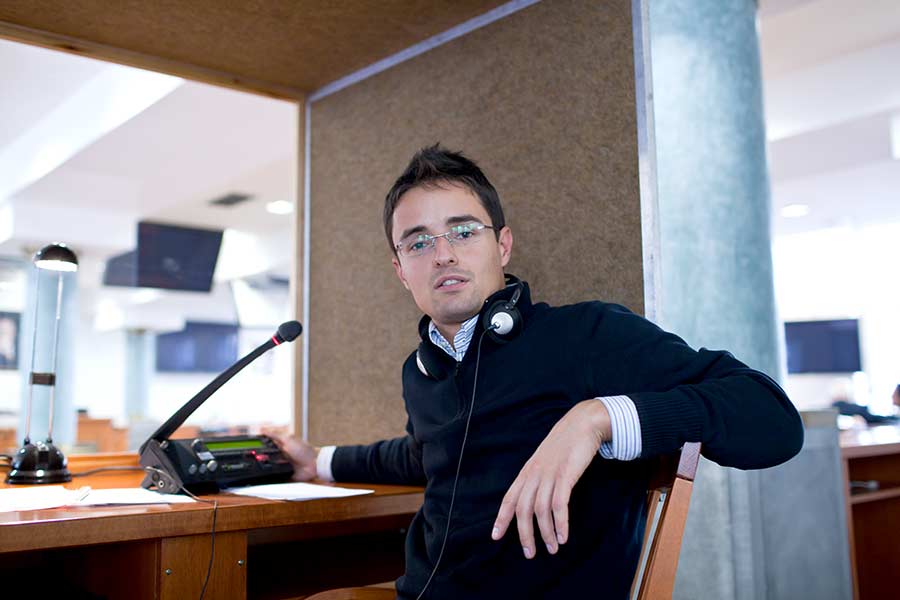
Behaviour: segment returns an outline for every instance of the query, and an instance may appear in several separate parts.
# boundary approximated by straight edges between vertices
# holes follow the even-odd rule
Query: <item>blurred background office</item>
[[[30,256],[48,241],[65,241],[78,253],[81,269],[65,276],[78,284],[66,287],[65,307],[73,324],[60,337],[59,378],[71,384],[58,386],[55,438],[64,447],[77,452],[134,450],[156,426],[222,370],[265,339],[289,316],[294,244],[298,118],[295,104],[0,39],[0,69],[5,83],[0,105],[0,351],[0,436],[5,452],[21,443],[33,328],[36,275]],[[293,348],[264,356],[191,417],[187,433],[267,426],[288,429],[292,422]],[[46,432],[46,403],[35,398],[33,436]],[[52,319],[54,282],[40,279],[42,294],[51,291],[39,329]]]

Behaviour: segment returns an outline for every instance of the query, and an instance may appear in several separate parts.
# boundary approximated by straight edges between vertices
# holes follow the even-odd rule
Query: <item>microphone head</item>
[[[291,342],[301,334],[302,330],[302,326],[299,321],[294,320],[283,323],[278,327],[277,336],[286,342]]]

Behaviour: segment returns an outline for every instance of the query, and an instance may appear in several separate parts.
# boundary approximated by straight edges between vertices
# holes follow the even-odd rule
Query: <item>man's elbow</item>
[[[752,448],[747,448],[746,454],[732,462],[731,466],[745,470],[754,470],[772,468],[787,462],[800,453],[804,443],[804,430],[801,418],[797,414],[795,418],[786,419],[784,423],[770,427],[766,433],[761,435]]]

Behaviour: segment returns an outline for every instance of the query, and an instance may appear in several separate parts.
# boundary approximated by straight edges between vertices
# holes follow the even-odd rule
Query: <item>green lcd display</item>
[[[261,440],[257,439],[248,439],[244,440],[216,441],[203,441],[209,451],[236,449],[247,449],[264,448],[265,446]]]

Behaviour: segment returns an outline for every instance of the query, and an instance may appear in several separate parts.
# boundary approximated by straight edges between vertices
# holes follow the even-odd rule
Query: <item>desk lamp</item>
[[[71,475],[67,467],[67,460],[63,453],[53,444],[52,437],[54,410],[58,341],[61,312],[63,281],[63,273],[78,271],[78,258],[64,243],[54,243],[44,247],[35,254],[33,262],[37,268],[32,356],[29,391],[26,419],[26,432],[23,445],[13,456],[11,469],[5,482],[12,484],[43,484],[67,482],[71,480]],[[57,272],[57,290],[56,313],[53,337],[52,371],[48,373],[35,372],[35,351],[37,339],[37,326],[40,295],[39,288],[41,271],[45,270]],[[33,393],[35,385],[50,386],[48,430],[46,441],[31,442],[30,431]]]

